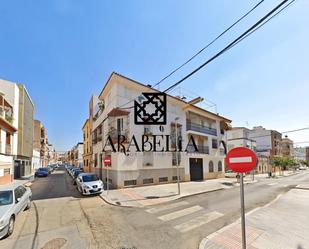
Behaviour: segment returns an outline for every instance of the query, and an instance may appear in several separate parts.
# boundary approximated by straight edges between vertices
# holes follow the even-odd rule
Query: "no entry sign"
[[[225,160],[226,165],[232,170],[239,173],[244,173],[252,171],[256,166],[257,164],[257,159],[256,155],[253,151],[248,148],[244,147],[237,147],[232,149],[228,152],[226,157]]]
[[[109,156],[105,156],[104,159],[104,165],[111,165],[111,157]]]

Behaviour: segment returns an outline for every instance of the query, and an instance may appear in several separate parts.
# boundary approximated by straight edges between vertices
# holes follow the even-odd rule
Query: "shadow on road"
[[[68,174],[64,168],[60,168],[52,172],[48,177],[40,178],[35,178],[35,180],[31,186],[32,192],[33,193],[32,198],[34,200],[39,200],[55,198],[70,197],[79,198],[83,198],[76,188],[76,185],[73,185],[73,181],[72,177]]]

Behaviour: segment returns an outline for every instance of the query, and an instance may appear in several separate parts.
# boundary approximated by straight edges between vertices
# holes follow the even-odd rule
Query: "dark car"
[[[35,172],[35,176],[38,177],[47,177],[49,174],[49,169],[47,168],[40,168]]]
[[[76,185],[76,179],[80,173],[83,173],[83,170],[78,168],[79,169],[75,169],[73,173],[73,177],[72,175],[73,179],[73,184]]]

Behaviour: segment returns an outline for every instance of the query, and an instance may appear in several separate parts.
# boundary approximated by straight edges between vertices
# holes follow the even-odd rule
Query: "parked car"
[[[40,168],[35,172],[35,176],[38,177],[47,177],[49,174],[49,169],[47,168]]]
[[[307,170],[309,168],[306,166],[301,166],[300,165],[299,170]]]
[[[78,168],[79,169],[74,170],[73,177],[73,184],[76,185],[76,179],[80,173],[83,173],[83,170],[82,170]]]
[[[87,195],[96,194],[102,193],[104,188],[103,182],[99,179],[97,175],[93,173],[80,173],[76,179],[76,183],[78,191],[83,195]]]
[[[237,177],[237,173],[231,170],[226,170],[225,173],[225,177],[228,178],[233,178]]]
[[[31,200],[32,194],[31,189],[20,184],[12,184],[8,185],[0,186],[0,238],[4,237],[9,236],[13,233],[15,222],[17,215],[22,211],[30,208],[31,204]]]

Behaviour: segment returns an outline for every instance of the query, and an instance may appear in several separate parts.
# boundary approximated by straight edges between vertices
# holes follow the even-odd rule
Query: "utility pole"
[[[178,195],[180,195],[180,185],[179,172],[178,157],[178,139],[177,132],[178,134],[177,130],[178,130],[177,124],[177,120],[179,120],[179,117],[176,117],[175,120],[175,131],[176,145],[175,143],[176,153],[175,151],[176,155],[176,159],[177,175],[177,179],[178,191]]]

